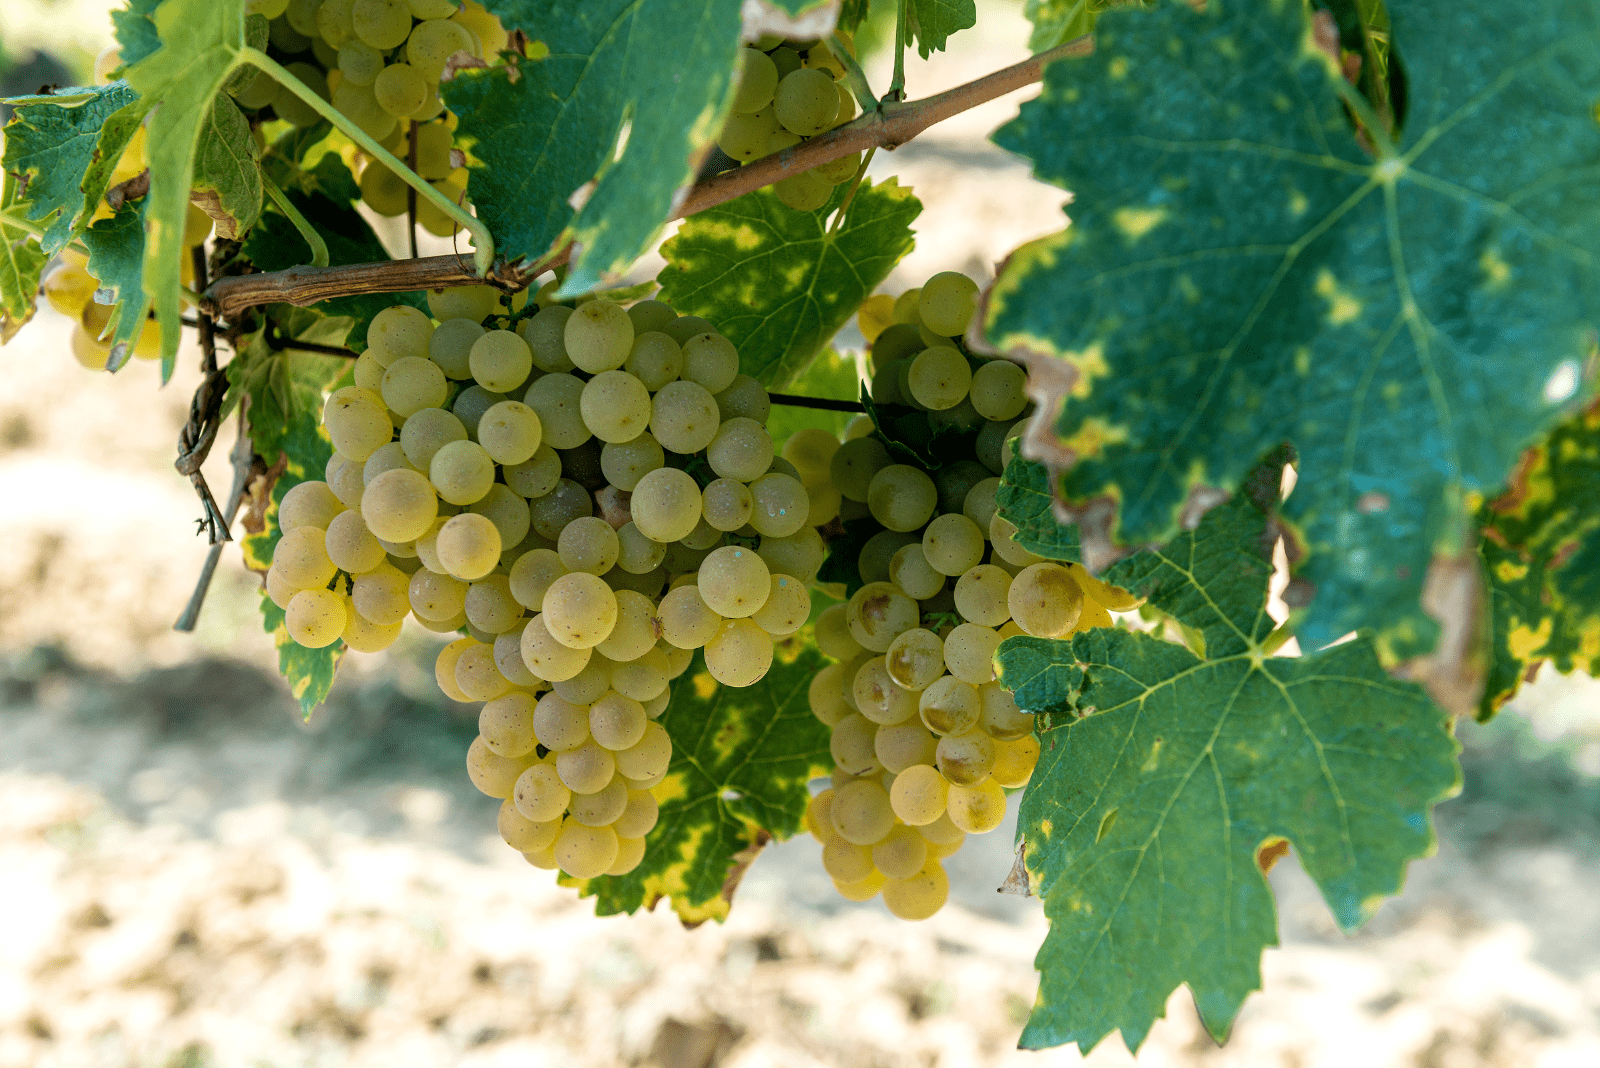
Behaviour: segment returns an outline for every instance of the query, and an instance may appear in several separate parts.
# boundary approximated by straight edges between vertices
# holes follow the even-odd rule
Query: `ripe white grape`
[[[367,396],[347,394],[342,390],[330,396],[324,407],[323,422],[337,452],[356,462],[363,462],[375,451],[393,437],[393,425],[382,403],[373,403]]]
[[[480,736],[470,744],[466,758],[466,765],[469,778],[475,787],[486,795],[502,800],[511,796],[516,783],[523,770],[535,762],[531,756],[512,758],[501,757],[490,750]]]
[[[362,201],[376,213],[385,217],[396,217],[406,213],[409,201],[408,193],[409,187],[396,172],[380,162],[371,159],[361,167],[358,184]],[[377,365],[375,375],[357,368],[357,384],[380,389],[383,366]]]
[[[506,757],[519,757],[531,752],[537,744],[533,728],[534,699],[526,693],[510,693],[487,703],[480,709],[478,724],[480,735],[493,752]],[[552,818],[528,816],[531,818]]]
[[[707,459],[714,472],[719,476],[749,482],[759,477],[771,467],[775,451],[771,436],[761,424],[746,418],[733,418],[721,424],[707,448]]]
[[[604,874],[616,860],[619,847],[616,834],[609,826],[589,827],[572,819],[564,823],[553,847],[553,854],[563,872],[577,879],[590,879]]]
[[[472,701],[488,701],[496,699],[509,691],[511,684],[499,671],[495,663],[493,644],[476,641],[472,645],[462,651],[456,662],[455,675],[457,686]]]
[[[660,566],[665,557],[666,547],[646,537],[631,520],[617,531],[618,547],[617,567],[628,574],[637,575],[646,575]]]
[[[1031,734],[1033,727],[1033,716],[1019,709],[1011,692],[998,682],[992,682],[979,687],[982,708],[981,717],[981,728],[997,741],[1013,741]]]
[[[907,381],[912,397],[925,408],[938,411],[953,409],[967,396],[971,386],[973,374],[965,356],[952,346],[938,345],[926,349],[911,361],[907,374]]]
[[[822,865],[829,875],[839,882],[855,882],[868,878],[874,871],[872,848],[849,842],[835,834],[825,841],[822,853]]]
[[[810,511],[810,498],[802,483],[788,474],[770,470],[748,483],[752,504],[749,524],[763,537],[782,538],[793,535],[806,526]]]
[[[797,468],[801,482],[808,487],[828,482],[832,456],[840,447],[840,441],[831,432],[818,428],[811,427],[801,429],[790,435],[782,447],[781,455]]]
[[[765,425],[770,415],[771,402],[766,390],[754,377],[740,373],[728,388],[714,395],[721,421],[742,417],[752,419],[761,424]]]
[[[1010,617],[1007,599],[1012,577],[1000,567],[991,564],[976,566],[963,573],[956,583],[953,593],[956,609],[965,620],[984,626],[997,628]]]
[[[448,124],[442,121],[421,123],[416,131],[417,151],[417,173],[430,181],[443,179],[451,173],[450,157],[453,139],[452,132]]]
[[[653,435],[646,431],[628,441],[619,443],[609,442],[601,449],[601,469],[609,484],[631,493],[644,475],[663,466],[665,459],[664,451]]]
[[[995,743],[980,729],[975,728],[959,735],[948,735],[938,740],[936,752],[937,766],[941,774],[954,785],[971,786],[978,784],[990,775],[996,760]]]
[[[770,58],[757,48],[745,47],[740,49],[740,60],[733,103],[731,109],[734,114],[749,114],[767,106],[773,99],[778,83],[778,71]]]
[[[750,686],[765,676],[771,665],[773,656],[773,639],[753,621],[747,618],[734,618],[722,623],[713,637],[703,646],[707,669],[713,678],[725,685],[736,687]]]
[[[597,299],[583,304],[568,318],[564,328],[563,338],[568,356],[578,368],[593,374],[622,367],[630,352],[634,339],[634,326],[622,306],[609,300]]]
[[[553,544],[567,524],[576,518],[593,514],[594,500],[579,484],[569,479],[560,478],[550,492],[542,497],[531,500],[529,504],[530,519],[534,532]]]
[[[333,591],[322,589],[302,589],[291,598],[285,610],[285,626],[290,638],[306,648],[323,648],[339,640],[346,623],[346,611],[342,597]]]
[[[436,453],[448,443],[468,440],[467,428],[457,416],[442,408],[431,407],[418,410],[409,416],[400,430],[399,444],[407,461],[418,471],[426,472]]]
[[[556,640],[574,649],[590,649],[605,639],[615,624],[617,616],[616,595],[606,583],[597,576],[583,572],[572,572],[556,579],[545,592],[542,609],[544,625]]]
[[[853,501],[867,502],[869,489],[874,476],[882,469],[890,466],[891,461],[886,447],[874,437],[863,437],[844,442],[830,460],[830,479],[843,497]]]
[[[646,791],[636,790],[628,790],[627,801],[623,812],[613,825],[620,836],[634,838],[648,834],[655,826],[659,818],[659,805],[653,795]]]
[[[865,585],[853,595],[847,603],[847,619],[852,637],[865,649],[875,653],[886,652],[892,642],[900,634],[917,626],[920,619],[920,610],[917,602],[889,583],[876,582]]]
[[[951,675],[974,686],[980,686],[994,681],[993,659],[1002,638],[996,630],[970,623],[961,623],[944,640],[943,649],[944,661]]]
[[[818,617],[815,626],[815,639],[818,649],[825,655],[837,660],[850,660],[863,651],[861,647],[850,634],[844,604],[834,604],[825,609]]]
[[[498,671],[514,686],[531,690],[537,687],[540,681],[527,667],[521,657],[521,636],[527,622],[526,618],[518,620],[509,628],[494,637],[494,658]]]
[[[923,869],[929,854],[927,841],[911,827],[902,826],[896,828],[884,839],[871,848],[872,866],[892,880],[905,880],[913,878]]]
[[[830,809],[830,822],[838,836],[856,845],[870,846],[882,840],[894,826],[895,814],[890,804],[889,795],[879,783],[872,779],[858,779],[837,789]]]
[[[973,729],[979,722],[981,715],[981,700],[975,687],[952,676],[941,677],[920,693],[919,706],[922,722],[934,733],[942,736],[963,734]]]
[[[480,443],[469,441],[451,441],[438,449],[429,464],[428,480],[443,500],[456,505],[469,505],[483,498],[494,484],[495,464]]]
[[[958,828],[967,833],[985,833],[999,826],[1004,819],[1006,810],[1005,794],[1002,788],[992,777],[972,786],[951,785],[947,805],[951,822]]]
[[[811,212],[816,211],[828,203],[833,191],[833,184],[814,169],[788,176],[775,182],[772,188],[779,201],[795,211]]]
[[[774,98],[775,113],[781,125],[792,133],[802,136],[811,136],[827,130],[838,115],[839,99],[831,78],[820,70],[802,68],[788,73],[779,81]]]
[[[917,764],[897,774],[890,792],[893,814],[909,825],[923,827],[933,824],[945,815],[950,786],[936,768],[927,764]]]
[[[326,529],[345,507],[324,481],[305,481],[290,487],[284,494],[278,506],[278,522],[280,530],[286,532],[300,526],[310,526]]]
[[[325,551],[331,563],[339,569],[356,576],[375,569],[386,561],[386,555],[382,546],[370,532],[358,511],[342,511],[328,525],[325,537]]]
[[[789,575],[771,574],[769,581],[769,590],[765,602],[750,618],[772,637],[783,637],[794,633],[804,626],[809,617],[811,606],[810,595],[804,584]]]
[[[627,313],[635,329],[636,337],[647,332],[662,332],[666,326],[677,318],[676,312],[668,305],[659,300],[647,299],[635,303],[627,309]]]
[[[363,481],[369,483],[380,474],[395,469],[418,470],[406,457],[399,441],[391,441],[374,452],[362,466]]]
[[[609,370],[598,374],[585,385],[580,395],[580,412],[586,426],[595,436],[608,443],[623,443],[638,437],[644,432],[652,413],[652,403],[649,391],[641,380],[625,371]]]
[[[453,641],[439,651],[434,664],[435,680],[442,692],[453,701],[464,703],[468,702],[468,698],[460,690],[455,681],[455,669],[460,657],[465,650],[475,644],[476,640],[470,637],[464,637]]]
[[[537,548],[524,553],[514,562],[508,577],[513,595],[524,607],[536,612],[542,609],[543,598],[550,584],[567,572],[559,557],[558,553],[551,549]]]
[[[575,649],[556,640],[546,628],[542,614],[534,616],[523,630],[521,649],[523,659],[527,667],[538,677],[553,682],[563,681],[577,675],[588,662],[590,655],[589,649]]]
[[[508,577],[501,574],[491,574],[469,584],[463,607],[470,627],[480,632],[497,636],[515,626],[522,617],[523,610],[510,593]]]
[[[1025,567],[1045,561],[1013,540],[1018,529],[997,510],[992,517],[989,529],[989,538],[995,555],[1007,563],[1015,567]]]
[[[506,394],[519,387],[527,378],[533,366],[531,350],[523,339],[510,330],[494,330],[486,332],[473,343],[469,352],[469,365],[472,378],[486,389]]]
[[[585,382],[571,375],[562,373],[545,374],[535,380],[525,393],[523,400],[539,417],[543,433],[543,440],[555,449],[572,449],[581,445],[591,437],[591,433],[582,416],[581,403]]]
[[[1027,374],[1021,367],[1005,360],[996,359],[984,363],[973,374],[970,389],[970,395],[974,408],[986,419],[996,421],[1010,421],[1020,415],[1027,403]]]
[[[919,920],[930,918],[948,901],[949,889],[948,877],[937,859],[930,857],[923,869],[909,879],[887,879],[882,888],[884,904],[898,919]]]
[[[542,442],[531,458],[521,463],[506,465],[502,471],[506,484],[519,496],[529,499],[544,497],[555,489],[561,478],[561,458],[547,442]]]
[[[572,520],[562,531],[557,542],[557,551],[563,565],[568,572],[585,572],[597,576],[604,575],[616,563],[619,552],[619,541],[616,533],[605,520],[590,516]]]
[[[513,787],[511,799],[517,812],[530,821],[544,823],[559,820],[566,810],[572,796],[570,789],[562,782],[554,764],[541,762],[531,765],[521,772]]]
[[[459,51],[474,52],[473,34],[465,27],[449,18],[431,18],[417,24],[411,31],[405,43],[405,58],[431,81],[437,81],[449,57]]]
[[[559,818],[543,822],[528,820],[517,808],[512,798],[507,798],[502,804],[497,815],[497,828],[503,840],[513,848],[525,853],[546,850],[554,843],[560,828]]]
[[[858,902],[868,901],[877,895],[886,881],[882,873],[874,871],[867,879],[848,883],[834,880],[835,891],[847,900]]]
[[[914,766],[933,763],[937,753],[937,740],[917,719],[906,722],[878,727],[874,739],[874,752],[879,763],[891,773],[897,775]]]
[[[628,788],[620,778],[614,777],[604,787],[591,793],[573,795],[568,808],[570,817],[579,823],[592,827],[606,827],[614,823],[626,809]]]
[[[930,520],[938,503],[937,489],[932,479],[919,469],[905,464],[892,464],[881,469],[873,477],[869,485],[867,499],[872,516],[893,532],[907,532],[919,529]]]
[[[816,576],[826,556],[827,549],[815,528],[802,527],[793,534],[785,537],[763,536],[756,552],[767,563],[770,571],[791,575],[803,581],[809,581]]]
[[[640,531],[652,540],[665,544],[675,542],[691,533],[701,519],[701,491],[693,477],[675,468],[662,467],[645,474],[635,485],[630,502],[632,519]]]
[[[702,493],[702,507],[705,521],[714,529],[720,531],[731,531],[736,530],[748,523],[751,517],[752,501],[749,489],[737,479],[720,477],[708,484]]]
[[[436,621],[448,620],[463,612],[467,587],[466,583],[451,576],[432,572],[424,568],[417,571],[410,578],[408,592],[412,610],[419,618]]]
[[[994,781],[1003,788],[1017,788],[1027,784],[1040,755],[1040,745],[1038,739],[1030,733],[1016,739],[995,742],[995,761],[991,773]]]
[[[922,544],[923,554],[929,565],[944,576],[959,576],[981,563],[986,544],[984,533],[972,520],[960,513],[949,513],[935,517],[928,525],[923,534]]]
[[[681,316],[654,328],[668,335],[681,346],[690,338],[701,333],[716,332],[716,327],[704,319],[696,316]]]
[[[683,367],[683,353],[678,343],[664,333],[652,330],[637,335],[623,369],[636,377],[651,391],[658,390],[679,377]]]
[[[1017,574],[1010,584],[1007,603],[1010,615],[1027,634],[1048,638],[1062,638],[1078,624],[1084,605],[1084,595],[1068,570],[1060,565],[1046,562],[1030,565]]]
[[[715,635],[723,619],[708,607],[698,586],[690,584],[671,589],[663,598],[657,611],[664,639],[676,647],[684,649],[700,648]]]
[[[556,758],[556,767],[561,780],[575,794],[594,793],[604,788],[611,782],[616,767],[614,754],[600,745],[591,738],[575,748],[558,752]]]
[[[353,6],[348,4],[350,20],[355,36],[375,49],[385,52],[404,44],[412,29],[411,12],[405,0],[354,0]],[[329,4],[324,2],[323,9],[329,8]]]
[[[491,521],[499,533],[503,554],[513,549],[525,540],[531,527],[531,516],[526,501],[504,484],[495,483],[483,498],[469,506],[468,511],[483,516]]]
[[[427,102],[432,92],[427,80],[417,69],[404,62],[396,62],[387,66],[378,74],[371,87],[375,100],[383,110],[398,118],[406,118],[420,111]]]
[[[742,161],[748,161],[768,154],[768,146],[771,139],[781,128],[774,108],[769,104],[749,114],[736,114],[728,116],[717,138],[717,145],[729,157]]]
[[[324,588],[333,578],[337,569],[326,551],[324,530],[315,527],[301,526],[282,535],[274,548],[272,566],[286,584],[296,589]]]
[[[711,443],[723,421],[715,398],[699,384],[679,380],[669,383],[656,393],[653,399],[649,430],[663,448],[686,455],[700,451]]]
[[[813,676],[808,688],[808,706],[815,717],[831,728],[853,711],[844,699],[842,686],[845,681],[846,666],[842,664],[832,664],[823,668]]]
[[[920,692],[937,680],[944,672],[944,644],[936,633],[922,628],[915,628],[898,635],[890,645],[885,655],[885,666],[888,676],[898,685],[910,691]]]
[[[706,604],[721,616],[731,618],[751,616],[763,606],[770,591],[770,573],[764,561],[751,550],[737,546],[724,546],[711,552],[700,565],[698,585]]]
[[[700,385],[714,395],[730,387],[739,373],[739,353],[727,338],[716,332],[707,332],[690,337],[682,346],[682,378]]]
[[[658,779],[666,773],[671,760],[672,744],[667,731],[657,722],[652,721],[646,725],[645,732],[640,741],[633,746],[616,754],[615,759],[618,772],[634,781]]]
[[[534,711],[532,725],[537,741],[549,751],[558,752],[573,750],[589,740],[588,709],[587,704],[578,704],[557,693],[546,693],[538,701]]]
[[[613,691],[604,695],[592,705],[589,711],[589,724],[591,735],[599,745],[614,752],[629,749],[643,738],[648,719],[641,703]]]
[[[975,311],[978,286],[973,280],[957,272],[941,272],[928,280],[921,288],[917,303],[921,323],[934,334],[944,337],[957,337],[965,332]]]
[[[388,408],[401,416],[409,416],[422,409],[442,407],[448,395],[448,385],[443,369],[431,360],[412,356],[404,356],[395,360],[385,372],[382,385],[383,399]]]
[[[622,665],[637,661],[653,651],[657,640],[657,625],[654,605],[648,597],[633,590],[621,589],[614,591],[617,599],[617,621],[607,638],[596,647],[597,651],[616,663],[615,671],[622,671]],[[645,697],[640,697],[632,692],[633,684],[618,684],[616,688],[639,701],[659,693],[652,683],[644,686]],[[666,679],[663,667],[661,685],[665,685]]]
[[[885,657],[879,656],[867,660],[857,671],[852,680],[852,693],[857,711],[876,725],[893,725],[910,719],[918,713],[918,695],[901,687],[891,679],[885,666]]]
[[[523,320],[518,326],[518,332],[529,345],[535,367],[547,373],[562,373],[571,371],[576,367],[566,353],[564,335],[566,324],[574,310],[563,305],[553,305],[543,309],[530,318]]]
[[[391,565],[380,565],[377,569],[355,577],[352,586],[352,600],[356,611],[364,618],[378,625],[400,624],[410,612],[408,595],[409,577]]]

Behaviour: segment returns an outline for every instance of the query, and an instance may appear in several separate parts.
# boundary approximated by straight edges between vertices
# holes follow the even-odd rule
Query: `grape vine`
[[[1029,2],[1034,57],[930,98],[906,100],[918,57],[960,46],[983,11],[973,0],[130,0],[91,81],[9,100],[0,194],[0,341],[48,307],[69,320],[69,355],[90,372],[159,364],[168,379],[192,328],[204,377],[180,436],[176,468],[194,483],[214,548],[179,629],[192,628],[238,516],[284,676],[307,713],[327,695],[344,654],[380,654],[409,626],[445,636],[434,676],[451,700],[482,704],[464,774],[499,806],[503,841],[611,914],[669,903],[687,924],[723,918],[763,844],[810,831],[839,894],[917,921],[946,905],[945,858],[1019,802],[1017,869],[995,881],[1040,896],[1050,924],[1023,1046],[1095,1045],[1114,1030],[1136,1050],[1181,984],[1219,1041],[1254,988],[1277,929],[1266,871],[1291,850],[1345,929],[1357,927],[1432,847],[1430,809],[1459,788],[1454,717],[1491,717],[1546,660],[1559,672],[1600,668],[1600,404],[1594,397],[1600,279],[1600,6],[1592,0],[1366,0]],[[1073,196],[1070,227],[1016,248],[990,282],[946,271],[903,293],[885,290],[923,205],[882,160],[936,123],[1038,81],[1043,86],[993,138]],[[225,422],[237,424],[233,485],[219,498],[199,470]],[[657,278],[623,285],[633,266],[678,219]],[[1278,551],[1289,561],[1282,601],[1268,596]]]

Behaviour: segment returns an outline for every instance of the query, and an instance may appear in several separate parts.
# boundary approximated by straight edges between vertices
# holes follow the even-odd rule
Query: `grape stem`
[[[877,149],[874,147],[865,154],[853,177],[850,186],[837,211],[828,229],[827,233],[830,238],[837,233],[842,226],[843,220],[856,192]]]
[[[907,12],[908,0],[898,0],[896,22],[895,57],[892,80],[887,92],[879,104],[904,102],[904,82],[905,78],[904,57],[908,41]]]
[[[838,33],[833,33],[830,43],[832,52],[844,69],[846,82],[863,114],[876,110],[880,102],[873,92],[864,72]]]
[[[877,147],[892,149],[910,141],[932,125],[1041,80],[1046,64],[1064,58],[1086,56],[1094,50],[1092,36],[1085,35],[951,90],[917,101],[885,104],[847,124],[735,170],[701,180],[693,186],[672,218],[686,217],[830,161]],[[206,294],[207,307],[219,318],[227,319],[247,307],[285,301],[302,307],[332,297],[484,284],[512,290],[523,288],[541,273],[567,262],[571,245],[563,245],[529,264],[500,263],[480,276],[453,255],[322,268],[299,266],[280,271],[226,277],[213,284]],[[449,203],[452,216],[460,218],[458,207]],[[332,109],[312,92],[319,106]],[[422,195],[436,192],[430,185]]]
[[[779,393],[768,393],[769,400],[774,404],[844,412],[865,413],[864,405],[856,401],[837,400],[825,398],[815,398]]]
[[[316,267],[327,267],[329,263],[329,252],[324,240],[318,231],[293,204],[284,192],[269,177],[262,175],[263,186],[268,196],[283,214],[287,217],[310,248],[312,257],[311,264]]]
[[[418,257],[417,231],[417,210],[416,189],[408,185],[407,196],[407,214],[410,258],[414,259]],[[416,172],[418,157],[418,123],[414,120],[409,122],[408,135],[408,165],[411,171]]]

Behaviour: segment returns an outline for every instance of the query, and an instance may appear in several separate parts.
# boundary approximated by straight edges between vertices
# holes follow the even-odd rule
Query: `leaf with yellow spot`
[[[1394,53],[1406,65],[1406,110],[1395,148],[1372,155],[1357,141],[1340,94],[1345,81],[1310,36],[1309,7],[1300,0],[1163,1],[1099,14],[1094,55],[1050,64],[1041,96],[995,136],[1001,146],[1032,158],[1037,176],[1073,191],[1070,230],[1026,245],[1001,274],[988,299],[987,336],[1002,350],[1027,350],[1032,370],[1098,351],[1101,366],[1056,375],[1042,409],[1058,414],[1051,437],[1080,451],[1076,465],[1056,473],[1067,501],[1117,500],[1112,537],[1126,546],[1160,543],[1177,535],[1191,492],[1201,485],[1235,490],[1260,455],[1287,441],[1299,451],[1299,482],[1283,511],[1306,542],[1297,573],[1314,597],[1297,625],[1302,643],[1316,648],[1364,625],[1381,629],[1390,654],[1409,659],[1436,647],[1441,626],[1421,608],[1429,564],[1458,553],[1474,492],[1493,492],[1525,449],[1568,413],[1600,312],[1600,129],[1593,106],[1600,75],[1600,9],[1590,0],[1508,5],[1492,0],[1416,0],[1391,6]],[[1034,17],[1062,15],[1071,4],[1038,2]],[[1183,107],[1151,107],[1153,99],[1184,100]]]
[[[876,185],[864,178],[836,231],[828,225],[846,194],[848,183],[837,186],[827,205],[812,213],[785,207],[769,187],[693,215],[661,249],[668,265],[659,274],[661,298],[681,314],[700,316],[715,324],[738,347],[742,371],[775,391],[784,388],[801,372],[913,246],[911,224],[922,208],[912,191],[891,178]]]
[[[548,46],[548,54],[538,61],[464,72],[441,87],[445,103],[460,119],[455,145],[468,153],[470,199],[507,259],[541,257],[564,235],[576,243],[561,295],[575,297],[624,274],[660,233],[719,130],[732,99],[732,77],[740,46],[740,0],[495,0],[483,4],[508,30],[517,29]]]
[[[667,778],[654,790],[660,806],[660,820],[647,837],[645,859],[631,874],[580,881],[562,878],[596,900],[596,912],[603,915],[652,907],[665,896],[686,925],[727,916],[732,888],[725,889],[744,852],[771,837],[784,840],[802,829],[810,779],[830,772],[829,729],[810,713],[807,696],[810,679],[825,664],[808,627],[780,645],[768,675],[749,688],[733,688],[714,683],[698,653],[689,673],[674,681],[671,701],[659,720],[672,738],[673,755]]]
[[[1287,841],[1344,929],[1354,928],[1401,885],[1407,863],[1434,848],[1429,808],[1457,790],[1460,776],[1449,718],[1414,684],[1394,680],[1382,669],[1368,635],[1298,658],[1271,658],[1265,650],[1274,625],[1266,610],[1272,538],[1264,515],[1237,496],[1161,550],[1145,550],[1107,570],[1104,578],[1139,595],[1203,639],[1204,657],[1146,633],[1101,626],[1062,642],[1013,636],[1000,646],[1001,678],[1072,679],[1077,718],[1056,719],[1039,733],[1042,755],[1023,796],[1019,818],[1025,866],[1052,926],[1035,960],[1041,974],[1039,994],[1020,1044],[1030,1049],[1076,1042],[1085,1053],[1113,1029],[1135,1051],[1179,984],[1187,984],[1209,1032],[1221,1041],[1246,996],[1260,985],[1260,955],[1277,941],[1274,902],[1258,858],[1263,847]]]

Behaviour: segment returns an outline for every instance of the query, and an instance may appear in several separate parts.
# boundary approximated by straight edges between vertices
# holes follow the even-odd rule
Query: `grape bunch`
[[[1043,560],[1012,540],[1016,529],[997,511],[998,476],[1010,458],[1016,418],[1026,410],[1025,375],[1009,362],[989,361],[972,370],[960,337],[970,322],[977,285],[960,274],[939,274],[893,303],[893,324],[874,332],[872,394],[881,414],[899,406],[937,414],[961,410],[968,458],[945,463],[936,472],[892,455],[879,434],[863,434],[840,443],[824,432],[806,431],[790,440],[785,453],[805,457],[804,469],[825,473],[852,528],[867,535],[852,564],[860,588],[817,618],[816,635],[820,650],[837,661],[814,676],[808,695],[813,714],[832,729],[831,750],[837,769],[830,788],[812,798],[805,821],[823,845],[823,864],[843,896],[855,901],[881,894],[892,913],[908,920],[930,917],[948,898],[948,881],[940,861],[958,849],[966,834],[990,832],[1005,818],[1006,791],[1026,784],[1040,753],[1032,719],[997,679],[993,659],[1001,641],[1017,634],[1059,638],[1111,623],[1110,609],[1130,609],[1137,602],[1090,576],[1080,565]]]
[[[492,57],[507,46],[508,35],[496,17],[471,0],[324,0],[250,0],[247,10],[266,19],[266,52],[402,161],[415,149],[415,171],[454,203],[464,202],[467,171],[451,157],[456,118],[445,110],[437,89],[449,58],[463,52],[477,58]],[[304,129],[320,119],[315,110],[266,72],[250,70],[228,87],[235,102],[261,119],[270,116]],[[358,182],[364,202],[381,216],[406,214],[409,188],[391,168],[360,152]],[[455,220],[424,200],[417,201],[417,220],[432,234],[448,237],[460,228]]]
[[[851,121],[856,115],[856,101],[842,79],[845,70],[827,44],[815,39],[787,41],[775,35],[768,35],[741,49],[731,112],[717,138],[717,146],[730,158],[742,164],[777,152]],[[826,204],[835,185],[853,178],[860,164],[860,152],[777,181],[773,187],[780,201],[794,210],[813,211]]]
[[[431,317],[406,304],[386,309],[373,319],[350,385],[328,396],[322,419],[336,450],[322,480],[296,484],[281,498],[278,543],[264,581],[293,641],[314,649],[340,641],[359,651],[380,651],[395,640],[407,615],[436,632],[466,631],[440,653],[434,669],[441,690],[458,701],[485,701],[466,766],[477,788],[502,800],[499,830],[532,863],[580,878],[629,872],[639,863],[657,812],[650,789],[663,779],[673,750],[659,717],[669,703],[669,681],[686,671],[700,647],[711,675],[725,685],[747,686],[765,676],[776,639],[798,632],[810,615],[809,587],[825,555],[805,487],[765,430],[770,400],[756,380],[740,373],[738,351],[711,324],[650,300],[626,308],[603,299],[547,306],[511,325],[494,289],[466,287],[429,293]]]

